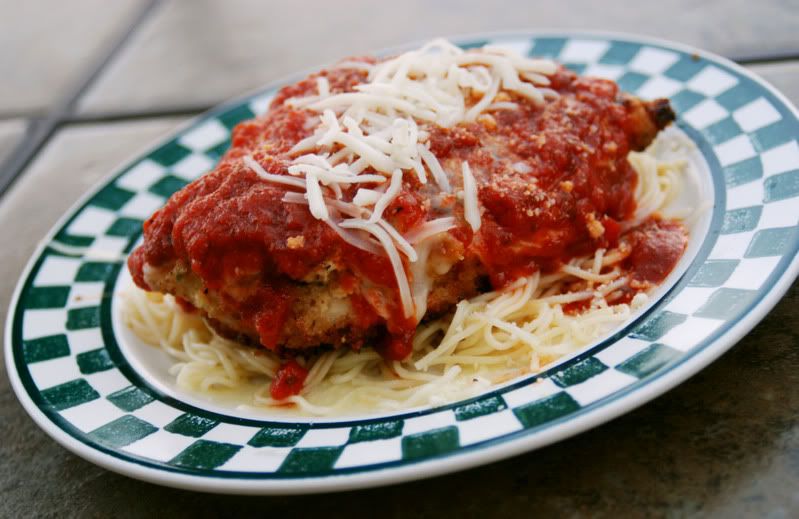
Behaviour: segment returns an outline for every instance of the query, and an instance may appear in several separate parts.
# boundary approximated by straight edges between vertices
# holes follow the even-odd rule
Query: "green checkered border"
[[[265,111],[274,88],[211,112],[110,179],[57,229],[23,281],[9,321],[13,363],[28,398],[59,428],[85,445],[124,461],[153,469],[216,478],[262,479],[324,477],[389,468],[463,453],[548,430],[631,393],[661,377],[721,337],[759,301],[784,272],[797,251],[799,212],[799,154],[797,117],[784,102],[736,68],[710,58],[666,46],[598,36],[569,37],[548,35],[468,41],[466,47],[495,42],[534,55],[555,57],[581,73],[613,78],[625,89],[646,97],[668,96],[679,113],[679,124],[697,143],[711,167],[716,193],[716,205],[707,241],[680,282],[649,313],[598,346],[546,372],[476,398],[433,410],[345,422],[291,423],[240,419],[196,408],[159,393],[130,368],[116,345],[110,318],[110,297],[122,263],[95,259],[128,253],[138,238],[142,221],[176,190],[210,169],[227,147],[231,129],[238,122]],[[64,245],[89,249],[86,254],[70,254]]]

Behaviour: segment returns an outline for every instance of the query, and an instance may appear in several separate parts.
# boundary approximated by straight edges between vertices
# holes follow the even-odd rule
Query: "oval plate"
[[[176,190],[211,168],[229,144],[230,129],[238,122],[263,112],[280,83],[211,111],[109,177],[62,218],[28,264],[13,297],[6,326],[5,355],[9,377],[20,401],[39,426],[70,451],[110,470],[159,484],[213,492],[265,494],[307,493],[368,487],[433,476],[491,462],[555,442],[607,421],[650,400],[688,378],[727,350],[765,316],[789,287],[799,271],[799,158],[797,110],[770,85],[726,59],[678,44],[618,34],[534,32],[455,39],[461,45],[503,44],[533,55],[553,57],[582,74],[612,78],[624,89],[646,98],[668,96],[678,114],[678,126],[695,142],[710,170],[714,200],[707,236],[681,278],[648,310],[611,337],[548,370],[466,401],[438,408],[370,418],[294,423],[227,414],[163,392],[131,367],[119,347],[113,326],[112,297],[125,257],[140,237],[142,221]]]

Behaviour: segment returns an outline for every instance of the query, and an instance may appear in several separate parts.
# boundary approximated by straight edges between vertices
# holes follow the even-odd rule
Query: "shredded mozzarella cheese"
[[[401,302],[404,316],[409,317],[414,313],[414,306],[411,294],[409,282],[400,256],[389,234],[382,228],[378,225],[367,221],[351,219],[341,222],[340,226],[344,228],[351,228],[362,229],[367,231],[378,239],[385,250],[393,269],[398,285]]]
[[[242,159],[246,165],[261,178],[268,181],[282,184],[303,189],[305,188],[305,182],[301,180],[281,175],[277,175],[266,172],[261,165],[256,162],[251,156],[246,156]]]
[[[353,203],[358,206],[362,207],[369,206],[373,206],[381,197],[383,193],[372,189],[361,188],[357,192],[353,199]]]
[[[418,227],[406,236],[407,241],[414,245],[423,241],[432,236],[446,232],[456,226],[455,219],[454,217],[444,217],[428,221]]]
[[[332,93],[328,79],[322,75],[316,78],[317,94],[286,100],[289,105],[319,113],[319,121],[313,134],[297,143],[289,152],[295,157],[288,169],[289,176],[269,174],[249,156],[244,162],[265,180],[305,190],[301,201],[294,197],[285,200],[290,203],[307,203],[311,214],[331,226],[345,241],[363,249],[371,249],[373,242],[356,234],[373,235],[393,264],[406,315],[412,315],[413,304],[400,253],[412,264],[422,255],[413,246],[455,226],[454,219],[444,218],[429,222],[405,237],[384,219],[384,212],[402,191],[405,171],[413,174],[419,183],[426,184],[428,171],[442,192],[453,192],[448,176],[430,148],[429,133],[425,126],[431,124],[446,127],[477,120],[481,113],[518,108],[518,104],[495,99],[501,90],[512,92],[538,105],[557,94],[548,88],[550,82],[547,76],[556,72],[556,64],[550,60],[530,59],[503,48],[489,46],[465,51],[443,39],[436,39],[421,48],[373,65],[354,61],[341,62],[336,67],[359,69],[368,74],[367,81],[355,86],[352,92]],[[465,161],[462,165],[464,215],[473,231],[479,231],[481,222],[476,183],[468,165]],[[371,186],[358,189],[351,203],[342,201],[344,189],[354,184],[383,184],[382,190]],[[355,218],[338,223],[333,215],[343,213]]]
[[[481,216],[478,203],[478,194],[475,180],[468,164],[465,160],[462,164],[464,202],[464,217],[475,233],[481,228]]]
[[[392,201],[396,198],[400,191],[402,182],[402,172],[400,169],[396,169],[392,175],[389,187],[376,203],[375,202],[373,213],[369,221],[375,223],[382,218],[382,215],[384,211]]]

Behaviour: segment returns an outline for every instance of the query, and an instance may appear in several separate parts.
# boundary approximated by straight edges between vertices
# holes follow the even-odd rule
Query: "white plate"
[[[245,412],[179,391],[165,372],[167,363],[160,353],[143,347],[115,320],[114,293],[126,280],[120,259],[139,239],[141,222],[175,190],[209,169],[225,149],[232,125],[263,111],[280,84],[211,111],[110,176],[64,216],[32,258],[14,293],[6,329],[6,362],[13,388],[28,412],[45,431],[71,451],[106,468],[141,479],[177,487],[229,493],[301,493],[361,488],[432,476],[494,461],[557,441],[614,418],[674,387],[722,354],[763,318],[797,277],[799,241],[799,156],[797,111],[767,83],[725,59],[681,45],[630,36],[595,33],[534,33],[467,38],[458,42],[467,46],[490,42],[561,60],[581,73],[608,77],[644,98],[668,96],[678,114],[677,127],[698,145],[695,160],[702,180],[698,192],[714,206],[695,227],[687,255],[648,308],[617,332],[540,374],[518,379],[475,398],[443,407],[379,416],[307,420]]]

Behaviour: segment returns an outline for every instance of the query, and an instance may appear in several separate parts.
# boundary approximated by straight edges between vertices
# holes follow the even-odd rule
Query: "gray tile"
[[[0,120],[0,166],[5,162],[19,143],[26,130],[27,122],[22,119],[10,119],[6,120]]]
[[[657,400],[610,423],[565,442],[492,465],[431,480],[390,487],[330,495],[319,501],[303,497],[251,498],[194,493],[160,487],[119,476],[77,458],[41,432],[14,401],[4,373],[0,369],[0,456],[12,470],[0,471],[0,485],[8,498],[0,501],[0,516],[43,515],[107,515],[107,510],[121,510],[122,516],[249,513],[255,506],[278,515],[295,512],[300,505],[310,513],[323,513],[331,517],[368,517],[375,509],[404,511],[388,515],[473,515],[489,506],[496,515],[528,517],[532,506],[541,515],[670,516],[796,516],[799,505],[796,489],[799,485],[799,393],[785,388],[796,387],[799,362],[795,346],[799,338],[799,286],[795,286],[767,319],[728,353],[703,372]],[[71,126],[60,132],[0,204],[0,237],[16,246],[0,248],[0,322],[4,319],[10,291],[35,244],[63,211],[94,182],[136,151],[177,124],[175,120],[150,120],[127,123]],[[720,42],[726,35],[740,51],[747,51],[748,42],[739,40],[740,30],[749,20],[721,3],[705,7],[744,21],[713,25],[687,2],[681,23],[658,31],[661,36],[690,41],[679,35],[692,28],[698,39]],[[576,19],[587,25],[642,31],[646,21],[603,4],[601,9],[573,8]],[[395,9],[382,16],[365,7],[386,34],[381,41],[366,28],[364,38],[347,48],[369,48],[430,35],[410,29],[398,18],[399,29],[384,22],[398,16]],[[796,65],[781,64],[753,67],[797,103]],[[264,54],[250,55],[251,77],[231,78],[215,94],[225,98],[268,80],[252,64],[275,50],[259,49]],[[325,49],[275,61],[289,72],[344,54],[346,42],[330,41],[329,58],[320,55]],[[515,23],[507,16],[507,27],[567,25],[548,16],[544,5],[540,16],[518,17]],[[441,34],[493,28],[488,7],[482,8],[488,27],[461,26],[460,14],[441,22]],[[757,7],[776,24],[797,24],[766,9]],[[284,16],[268,28],[285,39],[292,27],[279,31]],[[767,24],[754,22],[751,28],[773,36]],[[161,86],[138,85],[153,95]],[[767,43],[752,44],[752,55]],[[203,77],[200,70],[182,80]],[[230,75],[238,73],[231,60]],[[178,91],[171,100],[183,101]],[[446,8],[432,7],[434,14]],[[606,22],[615,14],[620,20]]]
[[[759,65],[754,65],[747,68],[761,76],[777,88],[795,105],[799,105],[799,61],[791,61],[793,62],[775,63],[771,63]]]
[[[67,2],[37,0],[33,1],[0,0],[0,72],[2,76],[0,83],[0,113],[17,115],[44,111],[73,88],[93,62],[103,55],[105,48],[114,42],[141,4],[143,0],[117,0],[110,2],[103,0],[74,0]]]
[[[5,242],[15,245],[0,247],[0,322],[4,322],[9,299],[23,268],[38,243],[66,210],[99,180],[156,139],[175,127],[181,121],[174,119],[152,119],[133,122],[68,126],[57,134],[0,201],[0,234]]]
[[[550,3],[501,0],[489,4],[479,0],[430,2],[415,0],[388,3],[348,0],[333,2],[259,2],[252,0],[218,0],[188,1],[174,0],[164,5],[141,29],[122,54],[84,99],[82,110],[87,113],[151,110],[214,104],[284,76],[327,63],[341,57],[442,35],[531,28],[601,29],[643,33],[688,43],[729,56],[751,56],[799,49],[794,29],[799,23],[799,10],[790,9],[787,2],[769,1],[759,3],[756,10],[748,0],[703,3],[687,0],[630,3],[618,1],[604,2],[599,9],[595,0]]]

